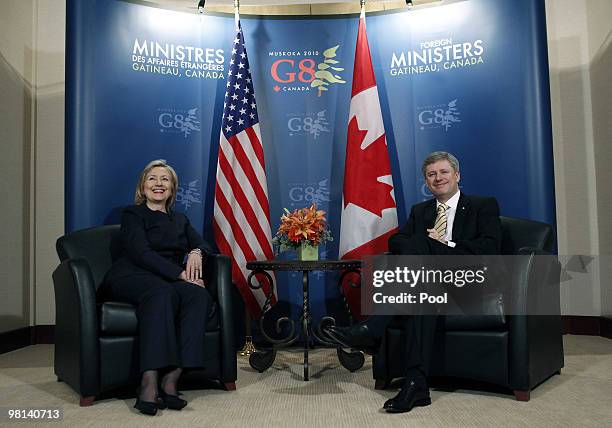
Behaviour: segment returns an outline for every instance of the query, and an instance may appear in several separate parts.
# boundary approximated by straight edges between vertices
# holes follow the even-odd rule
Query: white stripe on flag
[[[268,220],[268,216],[258,201],[253,187],[237,159],[231,146],[222,133],[220,140],[220,150],[222,150],[232,169],[232,171],[246,197],[247,200],[254,212],[259,226],[266,236],[271,236],[270,224]],[[228,199],[227,195],[232,195],[232,192],[224,192],[232,207],[238,202],[233,197]],[[256,158],[248,158],[251,165],[259,163]],[[264,189],[266,188],[264,176]],[[217,171],[219,175],[220,167]],[[235,201],[235,204],[231,202]]]
[[[261,143],[257,142],[251,142],[250,138],[246,132],[242,132],[236,135],[244,151],[252,166],[258,181],[260,184],[267,198],[268,195],[266,177],[266,175],[257,158],[255,151],[253,150],[252,143],[258,144],[261,148]]]
[[[245,238],[252,251],[256,257],[264,257],[264,251],[253,229],[244,215],[243,209],[239,204],[237,200],[232,198],[233,191],[220,167],[217,176],[217,183],[222,192],[229,203],[233,214],[237,222],[239,227],[245,235]],[[227,241],[230,242],[230,247],[232,244],[239,245],[234,241]],[[257,224],[252,226],[257,227]]]
[[[214,213],[214,217],[217,224],[226,241],[230,246],[232,252],[231,256],[235,261],[241,271],[244,282],[248,285],[246,280],[250,272],[246,268],[246,264],[247,262],[242,249],[237,243],[235,239],[229,223],[215,199]],[[260,307],[262,307],[266,299],[265,292],[261,288],[256,290],[250,289]]]

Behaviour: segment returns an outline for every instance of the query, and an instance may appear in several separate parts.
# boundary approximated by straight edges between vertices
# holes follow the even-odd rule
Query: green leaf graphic
[[[336,51],[339,47],[341,45],[336,45],[336,46],[325,50],[323,53],[324,57],[328,58],[332,58],[336,56]]]
[[[331,83],[346,83],[346,82],[342,80],[341,76],[339,76],[335,75],[328,71],[324,70],[320,70],[316,72],[315,73],[315,77],[325,80]]]

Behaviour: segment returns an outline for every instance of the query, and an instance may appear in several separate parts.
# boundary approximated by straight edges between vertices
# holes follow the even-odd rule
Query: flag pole
[[[245,327],[245,343],[243,347],[239,352],[239,356],[249,356],[256,351],[252,338],[252,334],[251,319],[252,317],[247,305],[245,305],[244,319]],[[239,23],[239,16],[240,0],[234,0],[235,26],[236,29],[238,29]]]
[[[360,0],[361,10],[357,35],[351,97],[349,108],[347,138],[339,246],[338,253],[340,259],[361,259],[365,256],[379,254],[388,251],[388,238],[398,232],[397,209],[391,167],[377,85],[366,31],[365,12],[366,0]],[[349,304],[353,317],[362,318],[359,293],[345,282],[342,286],[343,294]],[[359,235],[353,232],[359,227]],[[363,171],[370,171],[367,175]]]

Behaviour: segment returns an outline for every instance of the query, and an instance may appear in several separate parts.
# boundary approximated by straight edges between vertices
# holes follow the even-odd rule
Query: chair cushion
[[[474,296],[469,308],[467,310],[468,315],[447,315],[438,322],[437,329],[448,331],[471,330],[493,330],[491,329],[503,330],[507,329],[506,320],[504,313],[504,300],[501,293],[491,293],[479,296]]]
[[[442,321],[438,323],[438,329],[446,331],[479,330],[503,330],[507,329],[506,320],[504,316],[488,315],[449,315],[442,317]]]
[[[430,376],[447,376],[484,381],[507,387],[509,380],[509,333],[505,331],[449,331],[447,332],[438,332],[435,339],[431,365]]]
[[[130,304],[122,302],[116,302],[110,301],[103,303],[100,307],[100,330],[102,335],[107,336],[133,336],[138,335],[138,322],[136,314],[136,307]],[[220,325],[219,317],[219,313],[216,302],[213,302],[206,326],[206,331],[218,330]]]
[[[138,322],[136,314],[136,307],[130,304],[121,302],[114,302],[106,302],[101,305],[100,316],[100,327],[102,334],[116,336],[132,336],[138,334]]]

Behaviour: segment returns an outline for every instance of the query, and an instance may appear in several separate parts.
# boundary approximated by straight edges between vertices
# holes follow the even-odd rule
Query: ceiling
[[[359,0],[271,0],[240,0],[240,6],[280,6],[299,5],[339,3],[359,5]],[[197,7],[198,0],[144,0],[152,3],[156,3],[166,7],[181,9],[190,9],[195,10]],[[206,7],[216,7],[220,6],[233,7],[233,0],[206,0]],[[370,3],[405,3],[400,0],[375,0]],[[432,2],[436,0],[412,0],[415,5]]]
[[[342,3],[353,3],[358,4],[360,0],[277,0],[240,0],[240,5],[251,6],[289,5],[304,4]],[[158,3],[167,6],[186,8],[192,7],[195,8],[199,0],[146,0],[154,3]],[[206,0],[206,5],[215,6],[233,6],[233,0]],[[381,0],[384,1],[394,1],[392,0]]]

